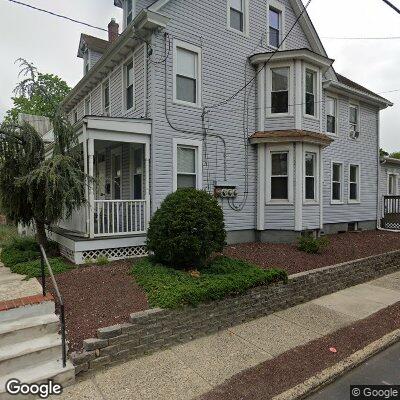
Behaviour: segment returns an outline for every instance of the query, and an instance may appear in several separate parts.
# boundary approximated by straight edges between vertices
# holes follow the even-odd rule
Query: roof
[[[250,141],[254,143],[264,142],[295,141],[301,141],[317,143],[323,145],[328,145],[334,140],[326,134],[310,131],[293,129],[294,130],[284,130],[264,131],[260,131],[256,132],[250,137]]]
[[[81,44],[83,40],[84,41],[88,48],[99,53],[103,53],[106,51],[110,44],[110,42],[106,40],[100,38],[85,34],[81,34]]]
[[[390,102],[388,100],[379,95],[364,87],[340,74],[336,73],[337,78],[339,82],[340,83],[354,89],[379,98],[386,102]]]
[[[385,163],[391,164],[400,165],[400,159],[395,158],[386,156],[386,157],[381,158],[381,163],[383,164],[387,164]]]

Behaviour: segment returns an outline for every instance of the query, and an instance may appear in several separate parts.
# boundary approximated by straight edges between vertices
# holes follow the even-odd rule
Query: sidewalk
[[[189,400],[206,393],[229,378],[249,368],[271,359],[289,350],[307,343],[367,317],[374,313],[400,301],[400,271],[365,284],[358,285],[287,310],[234,327],[222,332],[186,343],[158,353],[99,371],[65,390],[63,396],[57,396],[54,400],[76,399],[111,400],[125,399],[136,400],[178,399]]]

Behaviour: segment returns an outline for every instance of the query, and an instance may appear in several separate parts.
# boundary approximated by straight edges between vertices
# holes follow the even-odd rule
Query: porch
[[[383,197],[381,211],[381,227],[384,229],[400,231],[400,195],[387,195]]]
[[[65,251],[71,253],[69,258],[76,262],[75,252],[84,250],[91,252],[103,249],[116,248],[134,244],[143,245],[150,216],[150,148],[151,120],[101,117],[85,117],[77,127],[79,142],[83,156],[83,169],[87,177],[86,188],[87,205],[75,211],[70,218],[61,220],[53,230],[53,236],[62,246],[66,247]]]

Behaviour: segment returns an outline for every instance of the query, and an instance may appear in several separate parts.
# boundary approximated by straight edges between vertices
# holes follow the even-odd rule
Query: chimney
[[[108,25],[108,32],[109,42],[114,42],[119,36],[119,25],[113,17]]]

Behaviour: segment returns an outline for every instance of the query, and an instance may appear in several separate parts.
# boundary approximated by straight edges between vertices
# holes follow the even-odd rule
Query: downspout
[[[377,154],[377,229],[379,230],[381,227],[381,206],[380,185],[380,111],[378,111],[377,126],[378,135],[377,136],[378,145]]]

